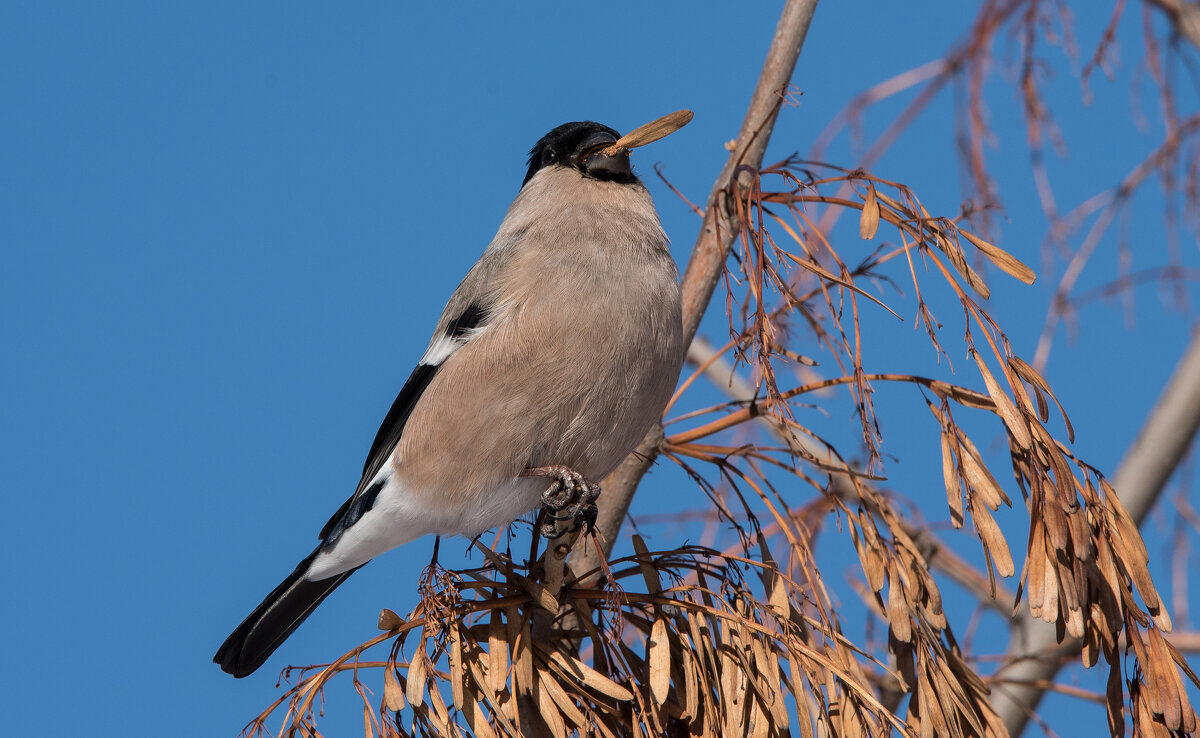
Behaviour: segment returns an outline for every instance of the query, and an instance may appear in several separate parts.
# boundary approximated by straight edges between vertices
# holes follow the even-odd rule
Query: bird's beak
[[[628,150],[620,147],[613,152],[612,145],[618,140],[609,134],[604,132],[598,132],[587,139],[582,147],[582,169],[591,176],[624,177],[632,176]]]

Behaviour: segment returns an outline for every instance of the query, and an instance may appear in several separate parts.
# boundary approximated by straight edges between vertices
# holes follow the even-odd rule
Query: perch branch
[[[727,254],[736,234],[724,195],[738,166],[759,167],[779,109],[781,93],[790,80],[816,7],[818,0],[788,0],[782,12],[758,82],[731,155],[714,183],[700,232],[682,280],[684,340],[689,343],[695,334],[720,277]],[[605,556],[610,554],[639,482],[656,458],[663,438],[662,428],[656,426],[603,484],[604,493],[598,501],[599,513],[596,528],[602,537]],[[578,545],[571,559],[571,568],[577,575],[598,568],[598,553],[588,545]]]

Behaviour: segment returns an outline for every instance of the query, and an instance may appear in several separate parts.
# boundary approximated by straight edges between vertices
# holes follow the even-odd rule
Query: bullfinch
[[[594,122],[570,122],[549,131],[531,150],[523,183],[493,239],[449,299],[426,350],[385,417],[371,447],[357,489],[320,531],[318,545],[230,635],[213,657],[223,670],[239,678],[254,672],[334,589],[372,558],[421,536],[459,534],[470,537],[510,522],[541,505],[585,518],[594,515],[595,482],[609,474],[660,418],[678,380],[684,358],[678,273],[650,194],[631,168],[629,151],[616,130]]]

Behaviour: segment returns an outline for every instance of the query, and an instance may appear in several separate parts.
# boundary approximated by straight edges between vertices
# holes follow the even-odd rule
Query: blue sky
[[[3,684],[9,734],[156,732],[230,736],[272,699],[279,667],[329,658],[371,635],[379,607],[409,610],[416,571],[429,559],[429,542],[418,542],[357,573],[257,675],[235,682],[209,661],[226,634],[309,550],[322,523],[352,490],[377,425],[424,346],[445,299],[487,243],[520,184],[526,151],[541,134],[566,120],[595,119],[624,131],[679,107],[696,111],[691,126],[634,156],[654,195],[682,267],[695,234],[695,216],[652,175],[655,162],[692,200],[703,201],[735,135],[776,21],[779,3],[605,4],[451,5],[260,3],[13,3],[0,5],[0,223],[0,458],[7,482],[10,595],[0,625],[8,633]],[[1077,427],[1077,452],[1111,473],[1177,359],[1192,327],[1191,313],[1165,309],[1154,286],[1137,291],[1137,322],[1131,331],[1117,305],[1090,306],[1074,344],[1060,336],[1047,374]],[[854,93],[885,77],[939,56],[975,12],[974,4],[944,0],[917,12],[893,2],[822,3],[793,81],[805,95],[779,122],[768,160],[804,150]],[[1139,29],[1128,18],[1121,33],[1123,63],[1113,81],[1097,78],[1088,108],[1059,51],[1049,89],[1069,150],[1050,164],[1062,202],[1072,205],[1126,174],[1162,137],[1159,111],[1143,88],[1144,128],[1131,115],[1131,79],[1141,55]],[[1039,251],[1046,225],[1032,188],[1017,97],[998,72],[989,86],[993,166],[1006,187],[998,242],[1045,274]],[[945,93],[874,172],[912,185],[932,211],[955,214],[960,198],[949,91]],[[901,458],[888,473],[914,499],[939,484],[936,429],[905,433],[904,412],[925,412],[911,392],[885,421],[885,449]],[[1056,278],[1027,288],[995,273],[991,307],[1023,356],[1031,357]],[[1164,262],[1161,192],[1152,182],[1132,210],[1135,267]],[[700,494],[675,471],[660,466],[634,512],[652,513],[698,504]],[[875,367],[933,365],[916,332],[878,345]],[[1081,285],[1103,284],[1114,276],[1116,243],[1110,236]],[[1080,11],[1075,35],[1087,55],[1107,20]],[[1089,707],[1083,722],[1055,726],[1063,736],[1098,734],[1104,714]],[[851,167],[859,150],[841,138],[826,158]],[[899,105],[891,102],[866,118],[868,142]],[[1152,532],[1170,530],[1159,520],[1147,524],[1152,557],[1164,551]],[[725,319],[717,311],[702,330],[720,340]],[[1023,512],[1001,522],[1023,542]],[[1195,242],[1184,238],[1185,263],[1197,266]],[[944,500],[925,515],[945,519]]]

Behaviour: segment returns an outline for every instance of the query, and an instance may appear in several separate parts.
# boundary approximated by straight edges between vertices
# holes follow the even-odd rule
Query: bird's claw
[[[587,489],[589,485],[581,474],[564,467],[551,469],[556,473],[553,481],[549,488],[542,493],[542,498],[543,507],[553,512],[558,512],[567,507],[581,494],[581,490]]]
[[[550,522],[544,523],[540,531],[542,536],[552,540],[576,531],[582,526],[586,526],[586,531],[591,532],[597,519],[598,511],[595,501],[600,493],[599,485],[591,484],[580,474],[566,467],[558,466],[527,470],[527,474],[533,472],[540,476],[551,476],[554,482],[541,494],[542,506],[549,514]],[[570,526],[560,529],[559,524],[569,521]]]

